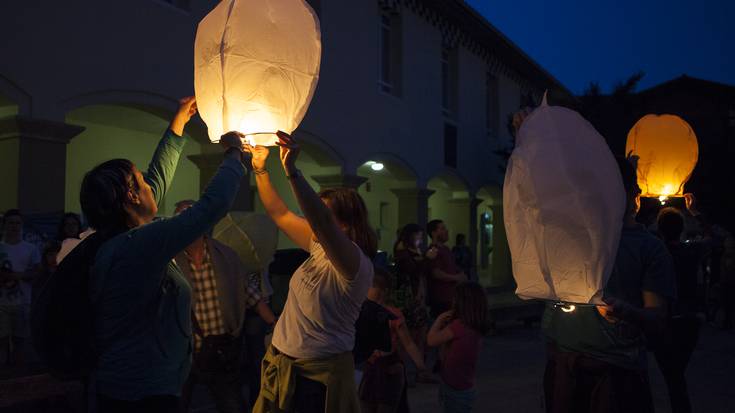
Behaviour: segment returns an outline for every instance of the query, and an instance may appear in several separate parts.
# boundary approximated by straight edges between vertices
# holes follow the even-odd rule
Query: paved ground
[[[486,339],[478,370],[478,395],[474,411],[483,412],[535,413],[543,412],[542,387],[542,375],[545,361],[542,341],[537,327],[528,328],[516,323],[499,326],[497,335]],[[703,329],[699,344],[693,356],[687,374],[694,411],[710,413],[735,413],[735,333],[716,330],[708,326]],[[436,385],[420,385],[409,392],[410,403],[414,412],[438,412]],[[653,394],[657,412],[670,412],[665,385],[655,363],[651,359],[650,369]]]
[[[486,338],[478,370],[478,395],[475,406],[476,412],[543,413],[542,386],[542,375],[545,361],[543,346],[537,324],[529,327],[518,321],[498,321],[496,335]],[[735,413],[735,332],[726,332],[705,326],[688,370],[688,379],[695,412],[716,413]],[[45,402],[19,405],[11,409],[1,401],[18,397],[24,400],[23,393],[39,394],[48,379],[39,379],[36,384],[20,383],[13,387],[0,380],[0,411],[29,413],[73,411],[63,398],[53,397],[56,389],[49,390],[48,395],[52,397]],[[413,412],[425,413],[438,412],[437,385],[420,385],[409,390],[409,397]],[[650,366],[652,386],[657,412],[670,412],[665,385],[656,365],[653,361]],[[197,413],[215,413],[214,408],[204,388],[198,388],[192,410]]]

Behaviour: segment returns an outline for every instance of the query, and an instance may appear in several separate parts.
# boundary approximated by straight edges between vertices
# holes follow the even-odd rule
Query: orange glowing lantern
[[[627,138],[626,153],[638,156],[638,181],[643,197],[659,198],[662,202],[669,197],[678,197],[683,196],[684,188],[696,165],[698,158],[698,145],[696,135],[688,123],[676,115],[657,115],[649,114],[640,119],[630,131]]]

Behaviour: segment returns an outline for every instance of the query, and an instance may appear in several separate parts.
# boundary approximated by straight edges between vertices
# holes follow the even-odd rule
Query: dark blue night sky
[[[735,0],[482,0],[466,0],[469,4],[486,17],[489,21],[574,93],[581,93],[591,80],[599,82],[604,93],[609,92],[615,83],[642,69],[646,74],[639,86],[640,90],[685,74],[694,77],[735,85]]]

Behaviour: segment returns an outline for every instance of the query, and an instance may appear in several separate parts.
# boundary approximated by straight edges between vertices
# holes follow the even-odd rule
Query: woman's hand
[[[454,311],[450,310],[439,315],[436,320],[436,323],[442,328],[446,327],[452,320],[454,316]]]
[[[243,140],[245,136],[242,133],[233,131],[221,135],[219,143],[223,147],[225,152],[225,156],[229,156],[242,162],[243,148],[242,140]]]
[[[244,144],[245,151],[249,152],[252,156],[251,163],[254,173],[264,172],[266,169],[266,163],[269,153],[269,148],[264,146],[252,146],[248,144]]]
[[[197,108],[196,101],[194,96],[189,96],[179,100],[179,107],[170,125],[170,130],[175,134],[179,136],[183,135],[184,128],[193,115],[197,112]]]
[[[300,152],[300,147],[293,137],[286,133],[278,130],[277,135],[279,138],[279,142],[275,143],[280,147],[280,158],[286,175],[289,176],[296,172],[295,162]]]
[[[606,305],[596,307],[601,316],[610,322],[614,323],[620,320],[630,321],[635,316],[636,310],[632,305],[622,300],[609,297],[604,299]]]

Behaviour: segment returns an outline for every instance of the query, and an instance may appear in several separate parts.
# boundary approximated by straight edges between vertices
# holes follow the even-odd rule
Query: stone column
[[[0,189],[7,198],[6,207],[16,207],[25,213],[63,212],[65,208],[66,154],[68,142],[86,129],[81,126],[20,116],[13,116],[0,120],[0,142],[3,153],[0,162],[4,163],[0,170],[7,175],[1,179],[7,187]]]
[[[493,259],[491,271],[491,282],[493,286],[507,286],[513,284],[512,269],[511,259],[504,222],[503,205],[493,205],[491,208],[493,215]]]
[[[204,153],[202,154],[187,156],[200,170],[200,180],[199,185],[200,189],[200,193],[202,193],[218,169],[222,161],[223,157],[223,153]],[[250,166],[246,164],[247,171],[240,184],[240,188],[231,208],[232,211],[254,211],[254,202],[256,195],[256,188],[250,185]]]
[[[469,226],[470,230],[468,236],[467,242],[469,247],[472,252],[473,260],[473,267],[476,274],[478,269],[478,253],[477,248],[479,232],[478,217],[477,211],[478,207],[483,201],[483,199],[472,197],[468,205],[470,214],[469,219]]]
[[[334,174],[330,175],[314,175],[310,177],[319,184],[321,190],[338,187],[346,187],[354,189],[358,189],[361,185],[367,181],[367,178],[360,176],[349,174]]]
[[[428,199],[435,191],[424,188],[415,188],[399,188],[391,189],[398,199],[398,225],[400,227],[409,223],[415,223],[425,229],[428,219]]]

